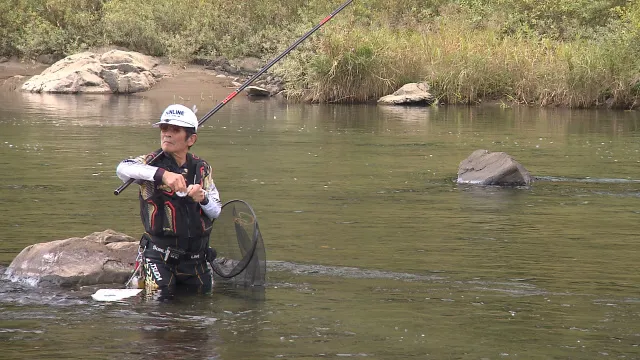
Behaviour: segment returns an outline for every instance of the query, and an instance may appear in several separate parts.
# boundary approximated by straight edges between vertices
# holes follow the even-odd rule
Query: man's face
[[[164,152],[175,153],[188,152],[189,146],[193,145],[195,136],[191,136],[187,137],[187,134],[184,128],[179,126],[167,124],[160,124],[161,136],[161,147]]]

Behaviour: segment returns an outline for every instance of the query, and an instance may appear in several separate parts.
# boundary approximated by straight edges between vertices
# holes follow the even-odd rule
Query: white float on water
[[[138,295],[143,289],[130,289],[126,288],[124,289],[99,289],[96,293],[92,294],[92,299],[99,301],[118,301],[134,296]]]

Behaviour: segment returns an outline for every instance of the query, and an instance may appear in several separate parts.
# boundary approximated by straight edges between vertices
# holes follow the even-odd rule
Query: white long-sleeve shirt
[[[144,198],[148,198],[149,194],[145,195],[145,189],[155,189],[155,183],[162,183],[162,179],[163,169],[150,165],[146,164],[145,160],[148,156],[142,155],[136,158],[124,160],[118,164],[116,171],[117,176],[124,182],[128,181],[131,178],[136,179],[140,186],[140,190]],[[210,219],[216,219],[220,214],[222,206],[219,193],[213,181],[211,167],[205,170],[206,177],[203,180],[203,188],[206,192],[206,196],[209,201],[205,204],[200,204],[203,211]]]

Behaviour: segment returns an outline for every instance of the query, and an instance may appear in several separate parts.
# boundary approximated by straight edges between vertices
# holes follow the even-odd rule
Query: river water
[[[327,359],[348,357],[374,359],[640,359],[640,255],[637,233],[640,208],[640,121],[638,112],[524,108],[483,107],[395,108],[360,106],[283,104],[275,101],[250,101],[240,95],[203,125],[193,152],[211,162],[223,201],[238,198],[251,203],[258,217],[269,261],[266,289],[250,291],[217,286],[211,296],[184,297],[169,305],[135,300],[119,303],[96,303],[89,296],[94,289],[36,289],[2,280],[0,284],[0,340],[3,359]],[[158,148],[158,130],[149,128],[167,104],[137,96],[75,96],[2,93],[0,103],[0,273],[26,245],[111,229],[137,237],[141,234],[135,188],[114,197],[112,192],[120,183],[114,172],[119,160]],[[508,152],[541,179],[529,188],[476,187],[455,185],[458,164],[476,149]],[[202,113],[212,107],[212,103],[199,103]]]

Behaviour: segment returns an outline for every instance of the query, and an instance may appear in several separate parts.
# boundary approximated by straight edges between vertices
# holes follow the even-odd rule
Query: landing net
[[[211,237],[211,245],[217,252],[218,256],[211,264],[215,274],[240,286],[264,286],[266,278],[266,257],[264,243],[258,225],[257,217],[249,204],[242,200],[231,200],[223,205],[220,216],[214,221]]]

